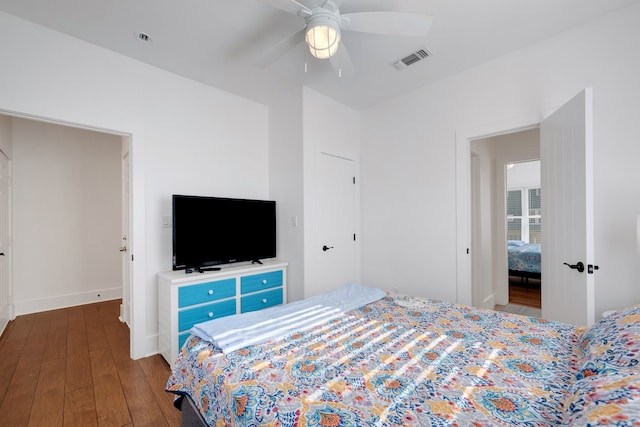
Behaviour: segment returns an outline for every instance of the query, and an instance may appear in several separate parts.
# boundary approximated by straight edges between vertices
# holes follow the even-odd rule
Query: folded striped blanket
[[[271,339],[284,336],[295,331],[305,330],[339,315],[369,303],[382,299],[386,294],[381,289],[364,287],[358,284],[349,284],[337,290],[324,293],[299,301],[262,310],[224,317],[212,320],[194,325],[190,332],[202,339],[210,342],[220,348],[223,352],[227,353]]]

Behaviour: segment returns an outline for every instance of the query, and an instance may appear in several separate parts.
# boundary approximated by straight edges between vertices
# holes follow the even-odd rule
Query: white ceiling
[[[380,101],[417,88],[554,35],[639,0],[345,0],[340,9],[342,13],[380,10],[410,12],[433,16],[433,25],[425,37],[399,37],[343,32],[343,41],[354,63],[355,75],[352,79],[338,77],[327,62],[310,57],[302,43],[267,68],[254,65],[260,54],[280,40],[304,27],[303,19],[273,8],[260,0],[0,0],[0,10],[173,72],[266,104],[286,85],[305,85],[354,108],[363,109]],[[432,56],[402,71],[394,70],[392,63],[421,48],[427,49]],[[135,37],[140,31],[152,37],[152,43],[142,43]],[[308,5],[320,0],[298,0]]]

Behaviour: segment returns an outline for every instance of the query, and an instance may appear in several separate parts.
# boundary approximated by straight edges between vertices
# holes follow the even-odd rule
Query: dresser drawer
[[[275,287],[282,286],[283,282],[283,271],[281,270],[241,277],[241,293],[245,294]]]
[[[180,349],[183,345],[186,340],[190,335],[190,333],[189,332],[185,332],[178,335],[178,349]]]
[[[200,284],[187,286],[183,286],[178,289],[178,307],[181,308],[192,305],[199,304],[235,296],[236,290],[236,278],[230,278],[230,279],[207,282]]]
[[[178,331],[185,331],[190,329],[194,324],[230,315],[235,314],[236,310],[236,300],[234,299],[224,301],[191,308],[179,311],[178,316]]]
[[[241,297],[241,311],[242,313],[259,310],[277,305],[282,304],[283,300],[283,289],[281,288],[258,293],[251,295]]]

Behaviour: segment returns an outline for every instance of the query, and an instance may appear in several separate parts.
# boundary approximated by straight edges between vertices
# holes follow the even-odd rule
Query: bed
[[[508,263],[509,275],[519,277],[524,281],[528,281],[529,278],[541,279],[541,245],[534,243],[527,243],[523,241],[513,240],[509,240],[507,248],[508,250]]]
[[[183,408],[183,425],[236,426],[502,426],[599,425],[640,426],[640,305],[616,312],[589,328],[581,328],[561,323],[408,296],[385,296],[380,299],[268,340],[225,353],[217,346],[195,335],[187,339],[173,367],[166,390],[176,395],[175,405]]]

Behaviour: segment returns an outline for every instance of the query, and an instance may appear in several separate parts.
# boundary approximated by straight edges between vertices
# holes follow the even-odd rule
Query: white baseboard
[[[104,289],[78,293],[18,301],[14,301],[14,313],[16,316],[58,309],[80,305],[93,303],[122,298],[122,286],[116,288]]]
[[[141,357],[146,357],[154,355],[159,353],[158,348],[158,340],[159,334],[153,334],[151,335],[147,335],[145,338],[145,343],[144,356]]]
[[[495,300],[495,294],[492,293],[492,294],[487,297],[483,300],[483,308],[492,309],[494,309],[496,303]]]

